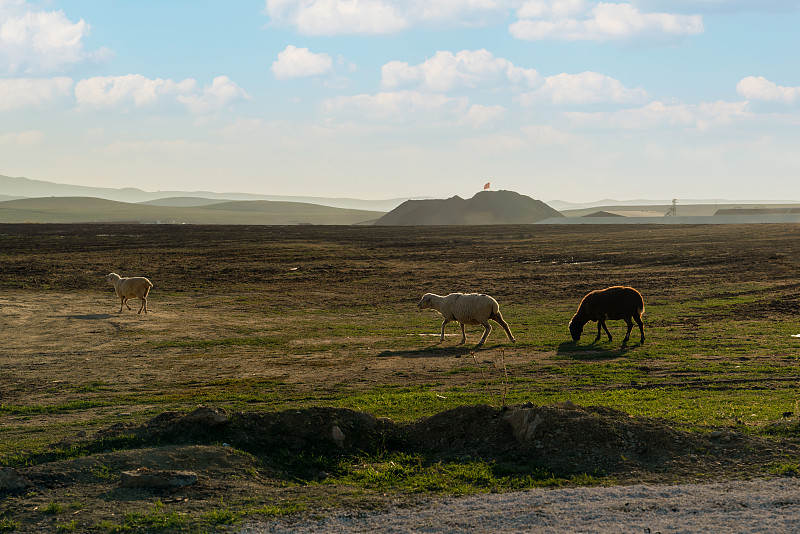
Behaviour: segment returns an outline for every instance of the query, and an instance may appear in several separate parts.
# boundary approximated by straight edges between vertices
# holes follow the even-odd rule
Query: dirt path
[[[689,484],[666,486],[637,485],[622,487],[585,487],[547,490],[543,489],[505,494],[486,494],[434,502],[418,508],[394,508],[387,512],[335,515],[321,520],[296,523],[276,521],[248,524],[240,532],[244,534],[334,532],[363,533],[484,533],[540,532],[555,533],[639,533],[676,532],[795,533],[800,525],[800,479],[774,479],[704,484]]]

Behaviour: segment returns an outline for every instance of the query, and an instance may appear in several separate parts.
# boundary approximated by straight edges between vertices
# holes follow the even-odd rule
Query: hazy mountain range
[[[511,191],[484,191],[467,200],[456,197],[445,199],[405,198],[374,200],[304,196],[261,195],[246,193],[217,193],[205,191],[166,191],[150,192],[135,188],[120,189],[71,185],[0,175],[0,223],[140,222],[145,223],[232,224],[377,224],[400,225],[461,224],[528,224],[541,221],[554,224],[663,222],[677,223],[730,222],[794,222],[800,215],[776,214],[774,208],[798,208],[800,203],[785,200],[735,201],[721,199],[703,200],[682,199],[678,200],[676,217],[664,218],[671,207],[672,200],[636,200],[620,201],[608,199],[587,203],[553,200],[546,203]],[[718,216],[717,210],[723,210],[727,219]]]
[[[206,191],[164,191],[150,192],[135,188],[123,188],[119,189],[62,184],[19,177],[0,176],[0,201],[24,198],[54,197],[91,197],[129,203],[147,203],[156,205],[181,207],[209,205],[215,202],[239,200],[247,201],[260,200],[307,203],[339,208],[386,212],[390,211],[410,198],[370,200],[347,198],[332,198],[309,196],[294,196],[264,195],[232,192],[226,193],[218,193]]]

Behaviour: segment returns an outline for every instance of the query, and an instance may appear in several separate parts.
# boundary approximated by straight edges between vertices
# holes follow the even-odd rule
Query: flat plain
[[[443,495],[554,485],[654,483],[798,475],[800,439],[800,337],[800,225],[590,226],[571,227],[538,225],[463,227],[102,225],[0,225],[0,464],[13,468],[32,483],[26,490],[0,494],[0,531],[203,531],[233,528],[250,517],[314,517],[342,509],[366,510],[397,503],[412,504]],[[612,285],[633,285],[644,295],[646,344],[639,344],[637,331],[623,347],[624,322],[608,322],[615,340],[595,342],[592,322],[579,343],[572,343],[566,326],[585,292]],[[512,345],[497,326],[483,348],[473,348],[483,329],[468,326],[466,346],[458,347],[459,326],[449,325],[444,343],[438,343],[439,315],[415,306],[424,292],[444,293],[484,292],[494,296],[518,341]],[[487,430],[513,408],[538,409],[551,428],[526,447]],[[178,490],[121,489],[121,471],[142,468],[196,471],[199,484]],[[112,271],[124,276],[147,276],[153,283],[147,316],[124,310],[104,277]],[[338,448],[328,437],[331,423],[347,430],[363,412],[376,417],[385,441]],[[184,418],[201,404],[226,415],[228,430],[192,427]],[[280,417],[283,434],[308,437],[304,443],[255,439],[268,417]]]

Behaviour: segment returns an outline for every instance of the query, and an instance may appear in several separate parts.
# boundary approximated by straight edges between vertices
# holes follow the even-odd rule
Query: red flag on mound
[[[488,182],[484,185],[483,189],[486,190],[490,189],[490,182]]]

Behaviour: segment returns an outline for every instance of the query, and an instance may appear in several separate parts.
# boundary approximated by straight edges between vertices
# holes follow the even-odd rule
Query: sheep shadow
[[[109,319],[116,316],[109,314],[102,313],[104,314],[92,314],[70,315],[66,315],[56,316],[59,318],[68,318],[82,320],[98,320]]]
[[[455,358],[469,357],[471,353],[479,354],[478,353],[490,350],[495,350],[503,345],[483,346],[479,347],[471,346],[447,346],[433,345],[413,350],[388,350],[380,352],[377,356],[382,357],[422,358],[454,357]]]
[[[609,360],[624,357],[632,347],[628,345],[622,345],[600,342],[593,342],[589,344],[579,344],[579,342],[570,341],[566,341],[558,345],[556,351],[556,355],[576,360],[588,361]]]

